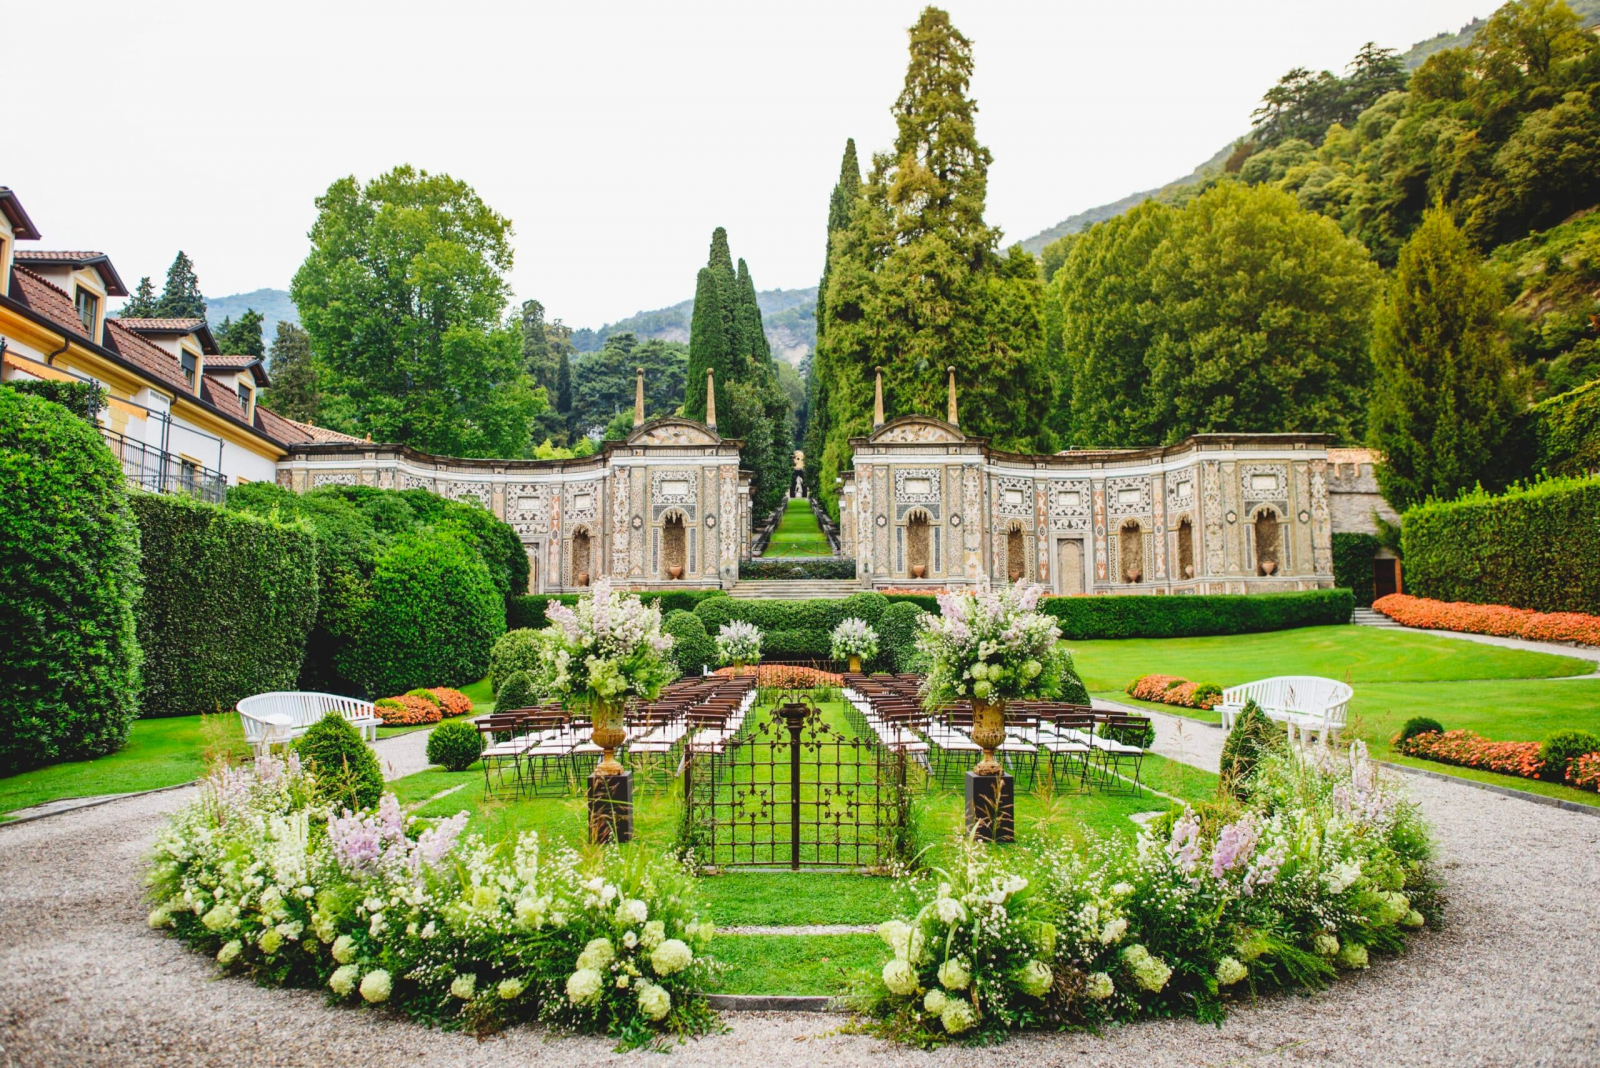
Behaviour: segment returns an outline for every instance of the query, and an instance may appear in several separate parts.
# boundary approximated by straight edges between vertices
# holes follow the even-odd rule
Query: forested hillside
[[[775,357],[797,367],[814,348],[816,340],[814,309],[817,290],[813,287],[802,289],[758,291],[757,297],[767,338]],[[694,303],[692,298],[667,308],[641,312],[597,329],[584,328],[575,331],[571,339],[577,352],[597,351],[613,333],[631,332],[641,339],[656,339],[688,343]]]

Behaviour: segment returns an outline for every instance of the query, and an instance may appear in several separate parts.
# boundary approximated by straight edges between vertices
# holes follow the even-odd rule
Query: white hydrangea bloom
[[[1115,992],[1114,982],[1106,972],[1097,972],[1089,975],[1086,982],[1085,992],[1090,999],[1097,1001],[1102,1001],[1110,998]]]
[[[354,964],[345,964],[334,971],[329,980],[329,986],[335,994],[341,997],[347,996],[352,992],[359,977],[360,971],[358,966]]]
[[[591,940],[580,954],[575,965],[578,970],[598,970],[610,964],[615,958],[615,950],[609,939],[602,937]]]
[[[1247,974],[1247,967],[1234,957],[1229,956],[1221,959],[1215,973],[1217,981],[1220,986],[1230,986],[1244,979]]]
[[[971,1005],[963,999],[952,998],[947,1000],[941,1013],[941,1021],[947,1033],[954,1035],[960,1034],[972,1028],[977,1022],[977,1016]]]
[[[603,978],[600,972],[592,968],[579,968],[568,979],[565,986],[566,993],[570,1001],[576,1005],[588,1005],[597,1002],[601,995]]]
[[[918,988],[916,972],[907,961],[895,957],[882,967],[881,978],[891,993],[903,996],[915,994]]]
[[[650,961],[655,973],[662,976],[669,975],[687,968],[692,962],[693,956],[687,944],[678,939],[667,939],[652,951]]]
[[[476,994],[476,973],[467,973],[456,975],[452,981],[450,988],[451,995],[462,1000],[470,1000]]]
[[[970,984],[970,974],[966,967],[957,958],[950,958],[940,965],[937,976],[941,985],[948,990],[963,990]]]
[[[652,1021],[659,1021],[667,1015],[671,1008],[671,998],[669,992],[659,985],[647,982],[640,982],[637,993],[639,1007],[642,1014]]]
[[[378,969],[368,973],[362,978],[359,989],[362,998],[369,1003],[375,1004],[385,1002],[389,997],[392,990],[391,976],[387,970]]]

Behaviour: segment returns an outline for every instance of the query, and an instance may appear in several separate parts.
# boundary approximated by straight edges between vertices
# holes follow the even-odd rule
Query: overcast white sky
[[[826,201],[847,135],[867,154],[891,144],[890,107],[904,75],[907,29],[922,5],[878,0],[710,3],[298,2],[117,3],[83,0],[7,4],[0,25],[11,96],[0,182],[12,186],[45,236],[39,247],[105,250],[131,287],[143,273],[160,279],[178,247],[194,257],[204,291],[213,296],[286,285],[305,253],[317,195],[342,174],[368,178],[404,161],[465,180],[515,225],[515,289],[574,326],[592,326],[689,298],[713,228],[723,224],[760,288],[812,286],[821,269]],[[1084,209],[1181,176],[1241,131],[1261,93],[1292,65],[1339,70],[1365,40],[1399,48],[1491,12],[1495,0],[1203,0],[1126,2],[949,0],[954,23],[974,41],[980,137],[994,152],[987,217],[1017,241]]]

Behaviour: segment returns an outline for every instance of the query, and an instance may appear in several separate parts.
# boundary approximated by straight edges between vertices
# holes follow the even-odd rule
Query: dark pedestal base
[[[633,772],[629,770],[622,774],[606,776],[590,775],[588,786],[589,839],[595,843],[629,843],[633,837]]]
[[[979,840],[1002,842],[1012,842],[1014,838],[1015,806],[1014,793],[1014,777],[1008,773],[1000,776],[978,775],[968,771],[965,777],[965,818],[967,830],[974,831]]]

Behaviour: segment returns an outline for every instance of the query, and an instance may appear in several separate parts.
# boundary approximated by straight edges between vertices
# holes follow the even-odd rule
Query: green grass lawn
[[[831,556],[834,550],[817,522],[809,501],[805,499],[791,499],[786,504],[784,513],[763,554],[763,558]]]
[[[204,775],[206,750],[220,750],[236,756],[248,755],[236,712],[201,716],[186,716],[135,720],[127,743],[120,751],[98,759],[64,763],[0,778],[0,812],[8,812],[60,799],[147,790],[189,782]]]
[[[885,944],[874,934],[813,935],[804,937],[776,935],[730,935],[718,934],[714,942],[713,956],[726,967],[711,990],[724,993],[780,995],[836,995],[844,991],[852,976],[861,972],[877,973],[889,956]]]

